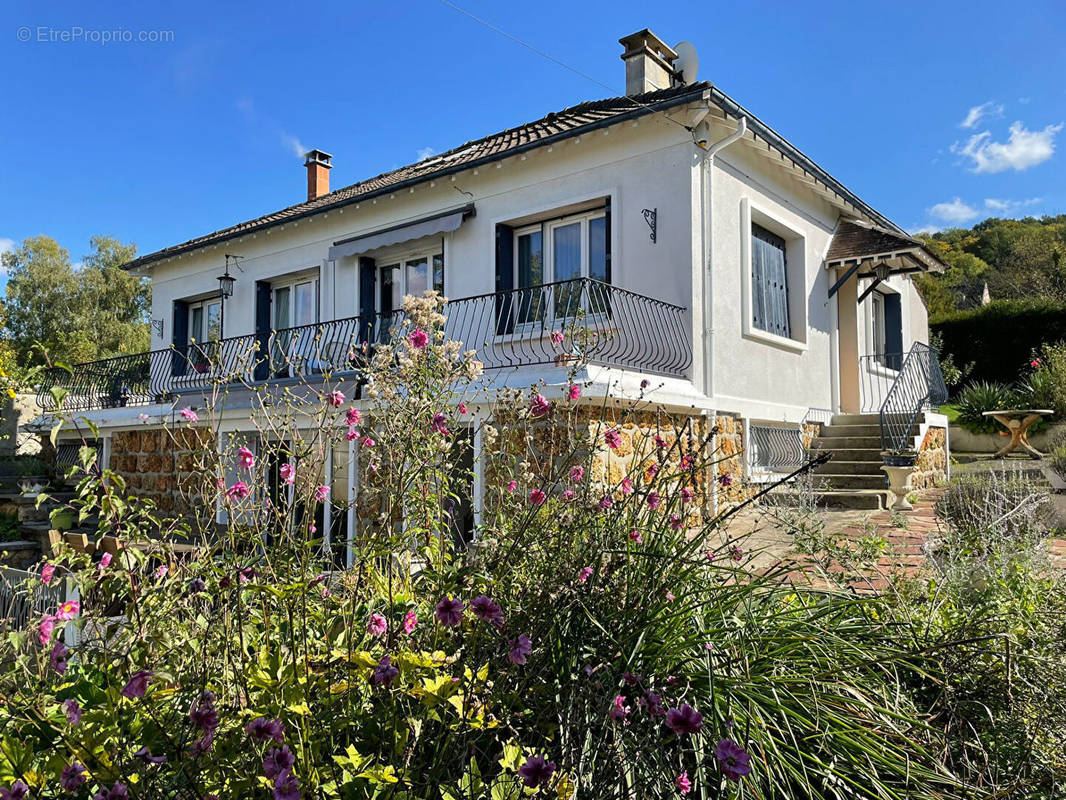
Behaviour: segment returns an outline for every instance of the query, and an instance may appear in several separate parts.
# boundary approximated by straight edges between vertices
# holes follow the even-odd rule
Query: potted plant
[[[890,506],[894,510],[908,510],[913,507],[906,498],[911,490],[910,481],[915,469],[917,454],[913,449],[891,449],[882,452],[883,465],[881,469],[888,475],[889,487],[896,501]]]
[[[882,459],[885,466],[898,467],[913,467],[917,458],[917,453],[912,449],[890,449],[881,452]]]

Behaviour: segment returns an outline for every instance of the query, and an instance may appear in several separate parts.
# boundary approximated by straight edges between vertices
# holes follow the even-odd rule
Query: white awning
[[[357,255],[385,247],[428,236],[450,232],[459,228],[465,218],[476,213],[472,203],[462,208],[444,212],[376,232],[338,241],[329,248],[328,259],[332,260]]]

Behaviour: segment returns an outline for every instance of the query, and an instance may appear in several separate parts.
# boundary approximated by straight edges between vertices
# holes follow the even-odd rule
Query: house
[[[675,51],[647,29],[622,38],[626,94],[566,108],[351,186],[330,191],[331,154],[316,149],[306,153],[307,197],[297,204],[137,258],[126,268],[153,281],[152,351],[79,366],[52,379],[71,390],[68,405],[96,423],[102,457],[166,508],[173,483],[159,430],[174,422],[179,408],[209,403],[204,387],[218,370],[241,371],[248,383],[294,383],[328,365],[338,370],[357,343],[383,337],[402,296],[434,287],[449,298],[448,333],[475,348],[499,385],[525,386],[544,377],[549,391],[562,391],[565,372],[548,338],[581,308],[598,316],[611,331],[585,348],[587,395],[639,392],[642,379],[652,378],[649,398],[673,414],[719,426],[719,442],[730,459],[719,467],[751,484],[793,469],[812,445],[837,451],[825,474],[838,499],[878,505],[884,484],[878,452],[884,447],[921,447],[923,480],[932,481],[947,468],[946,420],[929,411],[939,371],[928,341],[927,311],[910,277],[943,266],[934,255],[717,86],[684,74]],[[334,453],[335,497],[353,497],[358,483],[350,453]],[[240,432],[249,415],[235,394],[220,411],[223,431]],[[241,362],[239,353],[284,355]],[[46,383],[40,398],[46,412],[51,401]]]

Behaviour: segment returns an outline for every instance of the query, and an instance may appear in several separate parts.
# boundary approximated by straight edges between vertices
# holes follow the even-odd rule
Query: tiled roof
[[[826,264],[831,265],[837,263],[906,253],[918,259],[931,268],[943,267],[941,260],[925,246],[922,241],[913,237],[871,225],[848,220],[842,220],[835,231],[825,258]]]
[[[692,101],[709,88],[710,83],[696,83],[629,97],[619,97],[587,102],[547,115],[535,121],[466,143],[446,152],[334,191],[326,195],[142,256],[126,264],[127,269],[137,268],[165,258],[288,221],[363,200],[373,196],[508,156],[561,139],[577,136],[582,132]]]

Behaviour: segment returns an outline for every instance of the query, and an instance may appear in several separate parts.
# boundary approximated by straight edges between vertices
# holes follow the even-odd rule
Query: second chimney
[[[621,57],[626,65],[626,96],[632,96],[672,87],[674,80],[674,72],[673,63],[679,55],[648,29],[644,29],[620,39],[619,43],[625,47],[625,51]]]
[[[329,171],[331,167],[332,155],[316,149],[305,153],[305,165],[307,172],[307,201],[314,200],[329,193]]]

